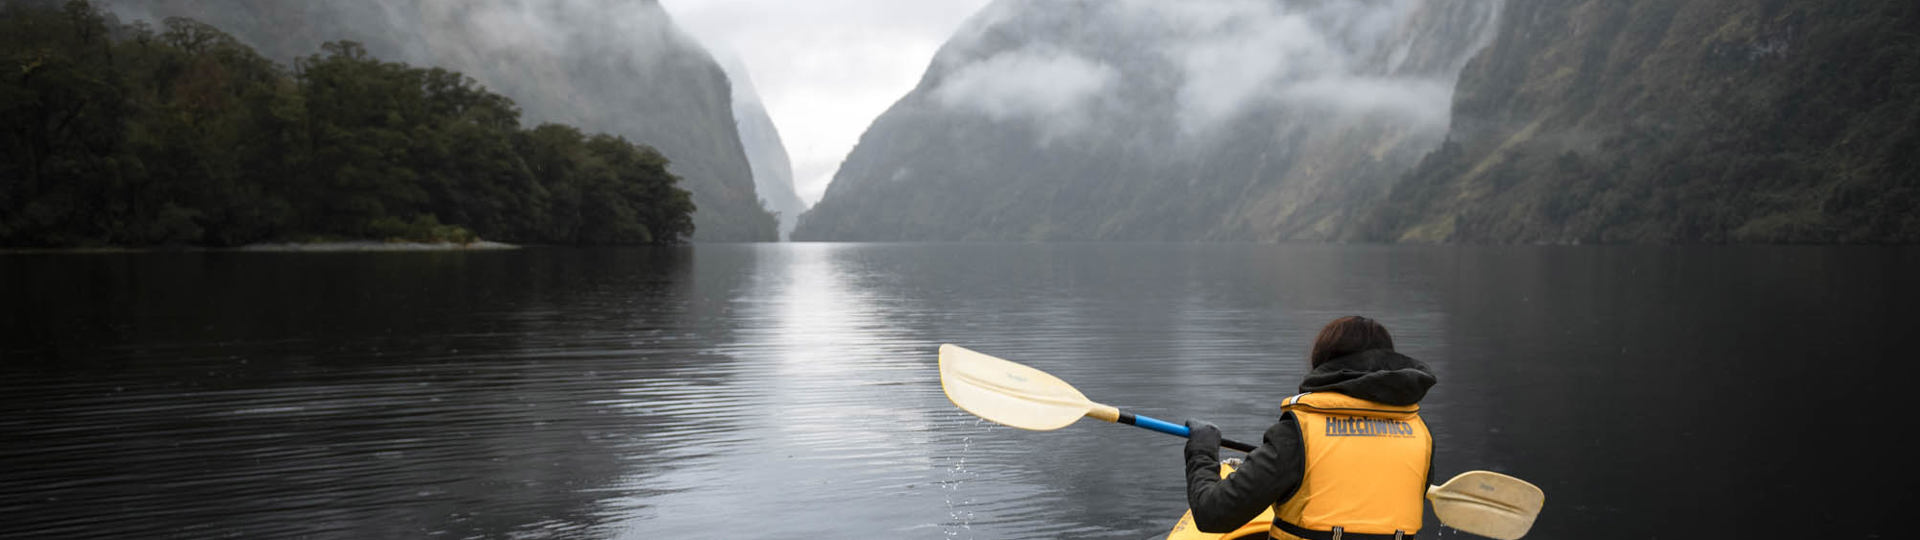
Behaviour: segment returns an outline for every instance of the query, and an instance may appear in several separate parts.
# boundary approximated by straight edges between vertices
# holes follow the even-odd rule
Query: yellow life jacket
[[[1363,400],[1338,393],[1318,392],[1289,397],[1282,408],[1292,412],[1300,427],[1305,454],[1305,470],[1299,489],[1290,498],[1275,505],[1271,537],[1284,540],[1364,540],[1413,536],[1421,527],[1433,445],[1431,435],[1418,413],[1418,405],[1396,406]]]

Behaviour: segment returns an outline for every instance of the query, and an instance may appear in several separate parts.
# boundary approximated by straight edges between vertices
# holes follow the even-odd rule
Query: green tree
[[[53,9],[15,2],[0,6],[0,53],[7,63],[0,80],[0,145],[9,154],[0,171],[0,242],[17,245],[67,245],[89,243],[105,238],[122,216],[107,214],[104,202],[123,197],[126,178],[135,167],[120,158],[125,111],[121,79],[113,64],[113,48],[104,17],[84,1],[72,1]]]
[[[465,242],[479,235],[508,241],[565,244],[681,243],[691,234],[692,203],[658,152],[614,136],[584,134],[572,127],[551,124],[523,131],[514,102],[455,72],[377,60],[356,42],[331,42],[287,71],[213,26],[186,19],[166,19],[157,30],[143,23],[117,27],[85,0],[65,2],[13,0],[0,5],[0,54],[9,68],[0,74],[0,152],[0,245],[229,245],[306,236]]]

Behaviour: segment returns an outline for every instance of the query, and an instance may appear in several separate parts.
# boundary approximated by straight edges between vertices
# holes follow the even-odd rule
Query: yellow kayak
[[[1466,532],[1495,539],[1514,540],[1522,538],[1530,529],[1544,504],[1544,492],[1532,484],[1510,476],[1488,471],[1469,471],[1459,474],[1441,486],[1429,486],[1426,497],[1442,524]],[[1191,511],[1186,512],[1170,532],[1152,540],[1267,540],[1274,517],[1271,506],[1257,517],[1229,533],[1222,534],[1201,532],[1194,524]],[[1221,462],[1221,473],[1223,478],[1231,474],[1240,460],[1228,459]]]
[[[1065,427],[1084,417],[1132,425],[1183,437],[1189,436],[1186,427],[1126,412],[1115,407],[1092,402],[1071,385],[1043,371],[950,344],[940,346],[939,361],[942,389],[955,405],[986,420],[1021,429],[1047,431]],[[1429,486],[1426,495],[1441,523],[1459,530],[1500,540],[1517,540],[1529,530],[1544,504],[1544,493],[1536,486],[1514,477],[1488,471],[1467,471],[1439,486]],[[1207,539],[1222,540],[1256,540],[1266,537],[1274,518],[1270,507],[1253,520],[1226,534],[1209,534],[1196,530],[1190,510],[1163,539],[1169,540]],[[1222,446],[1251,451],[1255,445],[1222,440]],[[1237,459],[1222,462],[1221,477],[1232,474]]]
[[[1191,511],[1186,512],[1169,533],[1165,536],[1165,540],[1266,540],[1274,517],[1270,506],[1257,517],[1232,532],[1222,534],[1201,532],[1195,527]],[[1233,466],[1239,463],[1238,459],[1223,460],[1221,467],[1222,478],[1233,473]]]

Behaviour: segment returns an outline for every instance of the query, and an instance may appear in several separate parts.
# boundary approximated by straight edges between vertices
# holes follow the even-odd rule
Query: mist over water
[[[786,244],[643,250],[526,250],[496,253],[11,255],[0,257],[0,440],[0,517],[13,537],[455,537],[656,538],[669,537],[1140,538],[1167,531],[1184,509],[1179,438],[1089,421],[1048,433],[995,427],[956,409],[941,394],[934,351],[953,342],[1031,365],[1065,379],[1094,399],[1169,421],[1204,417],[1233,438],[1256,439],[1305,372],[1307,342],[1324,321],[1359,312],[1384,321],[1402,352],[1433,364],[1440,380],[1423,409],[1437,436],[1439,474],[1486,468],[1520,476],[1546,489],[1547,507],[1531,537],[1568,539],[1777,533],[1849,538],[1894,536],[1885,519],[1913,500],[1885,468],[1899,461],[1895,444],[1870,444],[1882,421],[1823,403],[1891,411],[1899,393],[1825,382],[1889,373],[1900,360],[1920,255],[1907,248],[1634,248],[1171,245],[878,245]],[[1829,427],[1840,441],[1800,439],[1805,425]]]

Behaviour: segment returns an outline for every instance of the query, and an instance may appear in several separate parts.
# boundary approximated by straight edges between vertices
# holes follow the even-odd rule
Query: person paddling
[[[1366,317],[1352,316],[1335,319],[1319,332],[1310,355],[1311,370],[1299,387],[1300,394],[1284,399],[1279,420],[1266,431],[1262,442],[1227,479],[1220,476],[1220,431],[1210,423],[1188,419],[1191,435],[1184,449],[1189,504],[1195,525],[1201,532],[1228,533],[1273,507],[1275,520],[1268,534],[1279,540],[1376,540],[1413,538],[1422,526],[1424,495],[1431,480],[1433,438],[1419,415],[1418,403],[1437,381],[1428,365],[1396,352],[1386,327]]]

